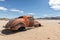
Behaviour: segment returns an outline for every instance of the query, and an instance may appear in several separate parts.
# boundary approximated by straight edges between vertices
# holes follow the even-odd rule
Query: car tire
[[[17,30],[22,31],[26,31],[25,27],[21,27]]]
[[[35,27],[41,27],[41,24],[37,24],[35,25],[33,26]]]

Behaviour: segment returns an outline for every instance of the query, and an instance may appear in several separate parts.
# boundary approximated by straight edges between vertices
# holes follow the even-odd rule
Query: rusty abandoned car
[[[42,25],[31,16],[21,16],[19,17],[9,21],[4,27],[5,29],[12,30],[24,30],[28,27],[34,27],[32,26],[36,27],[40,27]]]

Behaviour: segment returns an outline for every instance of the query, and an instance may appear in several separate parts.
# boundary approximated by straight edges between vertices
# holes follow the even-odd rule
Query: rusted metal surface
[[[5,28],[7,29],[14,30],[18,30],[20,28],[26,27],[24,28],[29,27],[33,27],[34,25],[38,26],[36,25],[40,26],[42,25],[31,16],[22,16],[20,17],[19,17],[15,19],[11,20],[6,24]]]

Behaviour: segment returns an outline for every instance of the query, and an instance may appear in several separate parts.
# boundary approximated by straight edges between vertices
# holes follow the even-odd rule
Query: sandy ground
[[[9,21],[1,21],[0,19],[0,40],[60,40],[60,24],[58,24],[60,21],[60,20],[42,20],[38,21],[44,26],[36,28],[35,28],[25,31],[12,33],[7,35],[5,34],[2,35],[1,32],[1,30],[5,29],[3,28],[3,24],[4,25]]]

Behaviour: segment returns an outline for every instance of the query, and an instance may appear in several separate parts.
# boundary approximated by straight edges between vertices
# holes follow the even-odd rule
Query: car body
[[[21,16],[19,17],[9,21],[5,26],[5,29],[14,30],[23,30],[27,27],[33,27],[33,26],[37,27],[42,25],[31,16]]]

